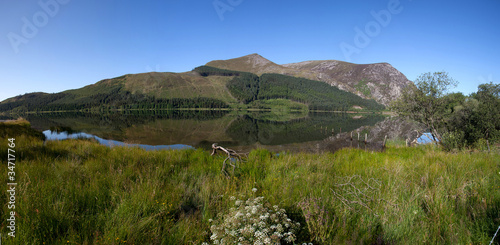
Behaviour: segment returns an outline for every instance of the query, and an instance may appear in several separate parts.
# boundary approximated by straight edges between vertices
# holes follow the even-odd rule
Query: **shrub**
[[[454,149],[461,149],[465,147],[466,143],[465,139],[464,138],[464,133],[460,131],[451,131],[453,132],[448,132],[444,134],[443,133],[442,139],[441,146],[442,144],[444,150],[446,151],[450,151]]]
[[[210,238],[213,244],[280,244],[293,243],[296,239],[295,233],[301,224],[292,222],[287,216],[284,209],[281,209],[276,205],[272,207],[268,204],[263,204],[264,197],[257,197],[255,198],[250,198],[246,201],[236,200],[233,207],[225,214],[219,215],[219,221],[211,221],[215,223],[210,228],[212,234]],[[232,202],[237,198],[231,197]]]

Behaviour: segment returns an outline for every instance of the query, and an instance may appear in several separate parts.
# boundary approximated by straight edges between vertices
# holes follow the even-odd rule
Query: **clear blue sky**
[[[407,0],[353,0],[347,1],[325,0],[306,1],[232,0],[156,0],[134,1],[59,0],[19,1],[0,1],[0,100],[29,92],[56,92],[85,86],[106,78],[111,78],[125,74],[158,71],[184,72],[215,59],[229,59],[253,53],[257,53],[279,64],[311,60],[335,59],[360,63],[388,62],[412,80],[423,72],[446,71],[460,83],[456,90],[468,94],[477,90],[479,84],[491,81],[498,83],[500,79],[500,0],[463,1]],[[372,11],[381,15],[378,22]],[[352,47],[348,53],[341,47]]]

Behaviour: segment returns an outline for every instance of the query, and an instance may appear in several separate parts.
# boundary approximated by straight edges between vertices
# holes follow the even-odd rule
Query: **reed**
[[[42,141],[34,136],[16,136],[16,158],[17,190],[16,194],[17,232],[15,238],[2,236],[3,244],[191,244],[211,243],[210,220],[216,220],[233,206],[230,196],[263,196],[270,207],[276,205],[284,209],[291,220],[300,224],[295,243],[311,242],[315,244],[374,243],[409,244],[488,244],[500,223],[500,192],[499,153],[465,152],[447,153],[432,147],[420,147],[408,148],[389,142],[385,152],[367,152],[355,149],[344,149],[332,154],[283,153],[278,155],[264,150],[253,150],[232,176],[227,177],[219,171],[226,155],[210,156],[210,152],[201,150],[163,151],[147,151],[137,148],[107,147],[90,140]],[[5,205],[0,209],[1,225],[5,229],[9,209]],[[7,159],[7,138],[0,140],[0,158]],[[1,191],[0,202],[7,203],[7,191]],[[6,166],[0,168],[0,176],[7,176]]]

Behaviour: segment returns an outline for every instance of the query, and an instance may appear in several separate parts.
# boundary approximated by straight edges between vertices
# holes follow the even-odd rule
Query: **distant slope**
[[[355,93],[365,98],[372,98],[382,104],[387,105],[392,101],[398,98],[401,94],[402,89],[412,84],[402,73],[387,63],[365,64],[356,64],[332,60],[324,61],[309,61],[282,65],[288,68],[292,68],[304,72],[302,73],[310,72],[314,74],[318,80],[323,81],[347,91]]]
[[[263,99],[284,98],[306,103],[309,105],[309,109],[318,110],[323,110],[346,111],[351,109],[355,106],[359,106],[365,109],[372,110],[383,110],[384,106],[372,100],[364,99],[354,94],[340,89],[322,82],[276,74],[263,74],[260,78],[260,85],[257,99]]]
[[[247,56],[226,60],[218,60],[209,62],[205,65],[225,69],[241,71],[254,73],[260,75],[266,73],[275,73],[304,78],[312,80],[322,81],[346,91],[354,93],[364,98],[373,99],[379,103],[386,105],[400,96],[402,89],[412,83],[402,73],[387,63],[368,64],[362,65],[333,60],[313,61],[309,61],[280,65],[274,63],[257,54],[252,54]]]
[[[230,78],[224,77],[202,77],[194,72],[179,73],[161,72],[153,72],[149,73],[130,74],[115,78],[103,80],[95,84],[84,87],[80,89],[65,91],[79,96],[90,96],[99,93],[109,93],[111,88],[115,88],[120,87],[123,91],[127,91],[133,94],[141,94],[158,98],[168,99],[177,98],[185,98],[189,99],[193,98],[204,97],[218,99],[227,102],[237,102],[231,96],[225,85]]]
[[[116,109],[155,109],[178,108],[227,108],[229,103],[237,103],[226,87],[226,83],[231,78],[217,77],[204,78],[195,73],[189,72],[187,73],[147,73],[126,75],[111,79],[106,79],[79,89],[74,89],[52,94],[42,93],[32,93],[14,97],[0,103],[0,112],[13,111],[23,112],[32,111],[90,110],[103,108]]]
[[[238,71],[242,71],[252,73],[259,75],[266,73],[278,73],[283,74],[282,72],[285,68],[272,62],[257,54],[253,54],[233,59],[225,60],[218,60],[212,61],[207,63],[206,66],[214,67],[222,69]]]
[[[229,60],[209,61],[210,66],[197,67],[193,71],[181,73],[157,72],[126,75],[110,79],[106,79],[84,87],[52,94],[42,93],[31,93],[10,98],[0,103],[0,112],[50,111],[120,109],[156,109],[179,108],[228,108],[235,104],[248,104],[253,101],[272,99],[287,99],[306,104],[310,109],[329,110],[348,110],[355,106],[359,106],[369,110],[379,110],[384,107],[374,101],[385,104],[398,97],[400,89],[410,82],[393,67],[385,63],[366,65],[359,65],[336,61],[312,61],[283,65],[278,65],[256,54]],[[324,81],[335,86],[326,86]]]
[[[323,82],[272,73],[262,74],[260,77],[254,74],[246,72],[238,72],[206,66],[193,69],[200,74],[209,77],[214,75],[223,76],[235,76],[226,84],[233,95],[241,102],[246,104],[256,100],[283,99],[287,99],[303,103],[308,105],[309,109],[314,110],[345,111],[351,109],[355,106],[359,106],[365,109],[372,110],[381,110],[385,107],[372,100],[364,99],[352,93],[341,90],[334,86],[331,86]]]

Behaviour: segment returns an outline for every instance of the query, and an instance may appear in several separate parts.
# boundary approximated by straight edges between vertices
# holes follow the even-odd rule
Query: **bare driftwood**
[[[224,160],[223,165],[221,171],[222,172],[227,175],[228,174],[226,170],[225,171],[226,165],[226,161],[230,160],[229,161],[229,165],[233,167],[232,173],[234,174],[234,169],[235,171],[236,165],[234,164],[232,164],[231,160],[234,159],[237,161],[242,162],[241,155],[239,154],[235,151],[231,149],[220,146],[219,147],[217,143],[212,144],[212,146],[213,150],[211,154],[212,156],[216,154],[218,150],[222,151],[227,154],[227,158]]]

